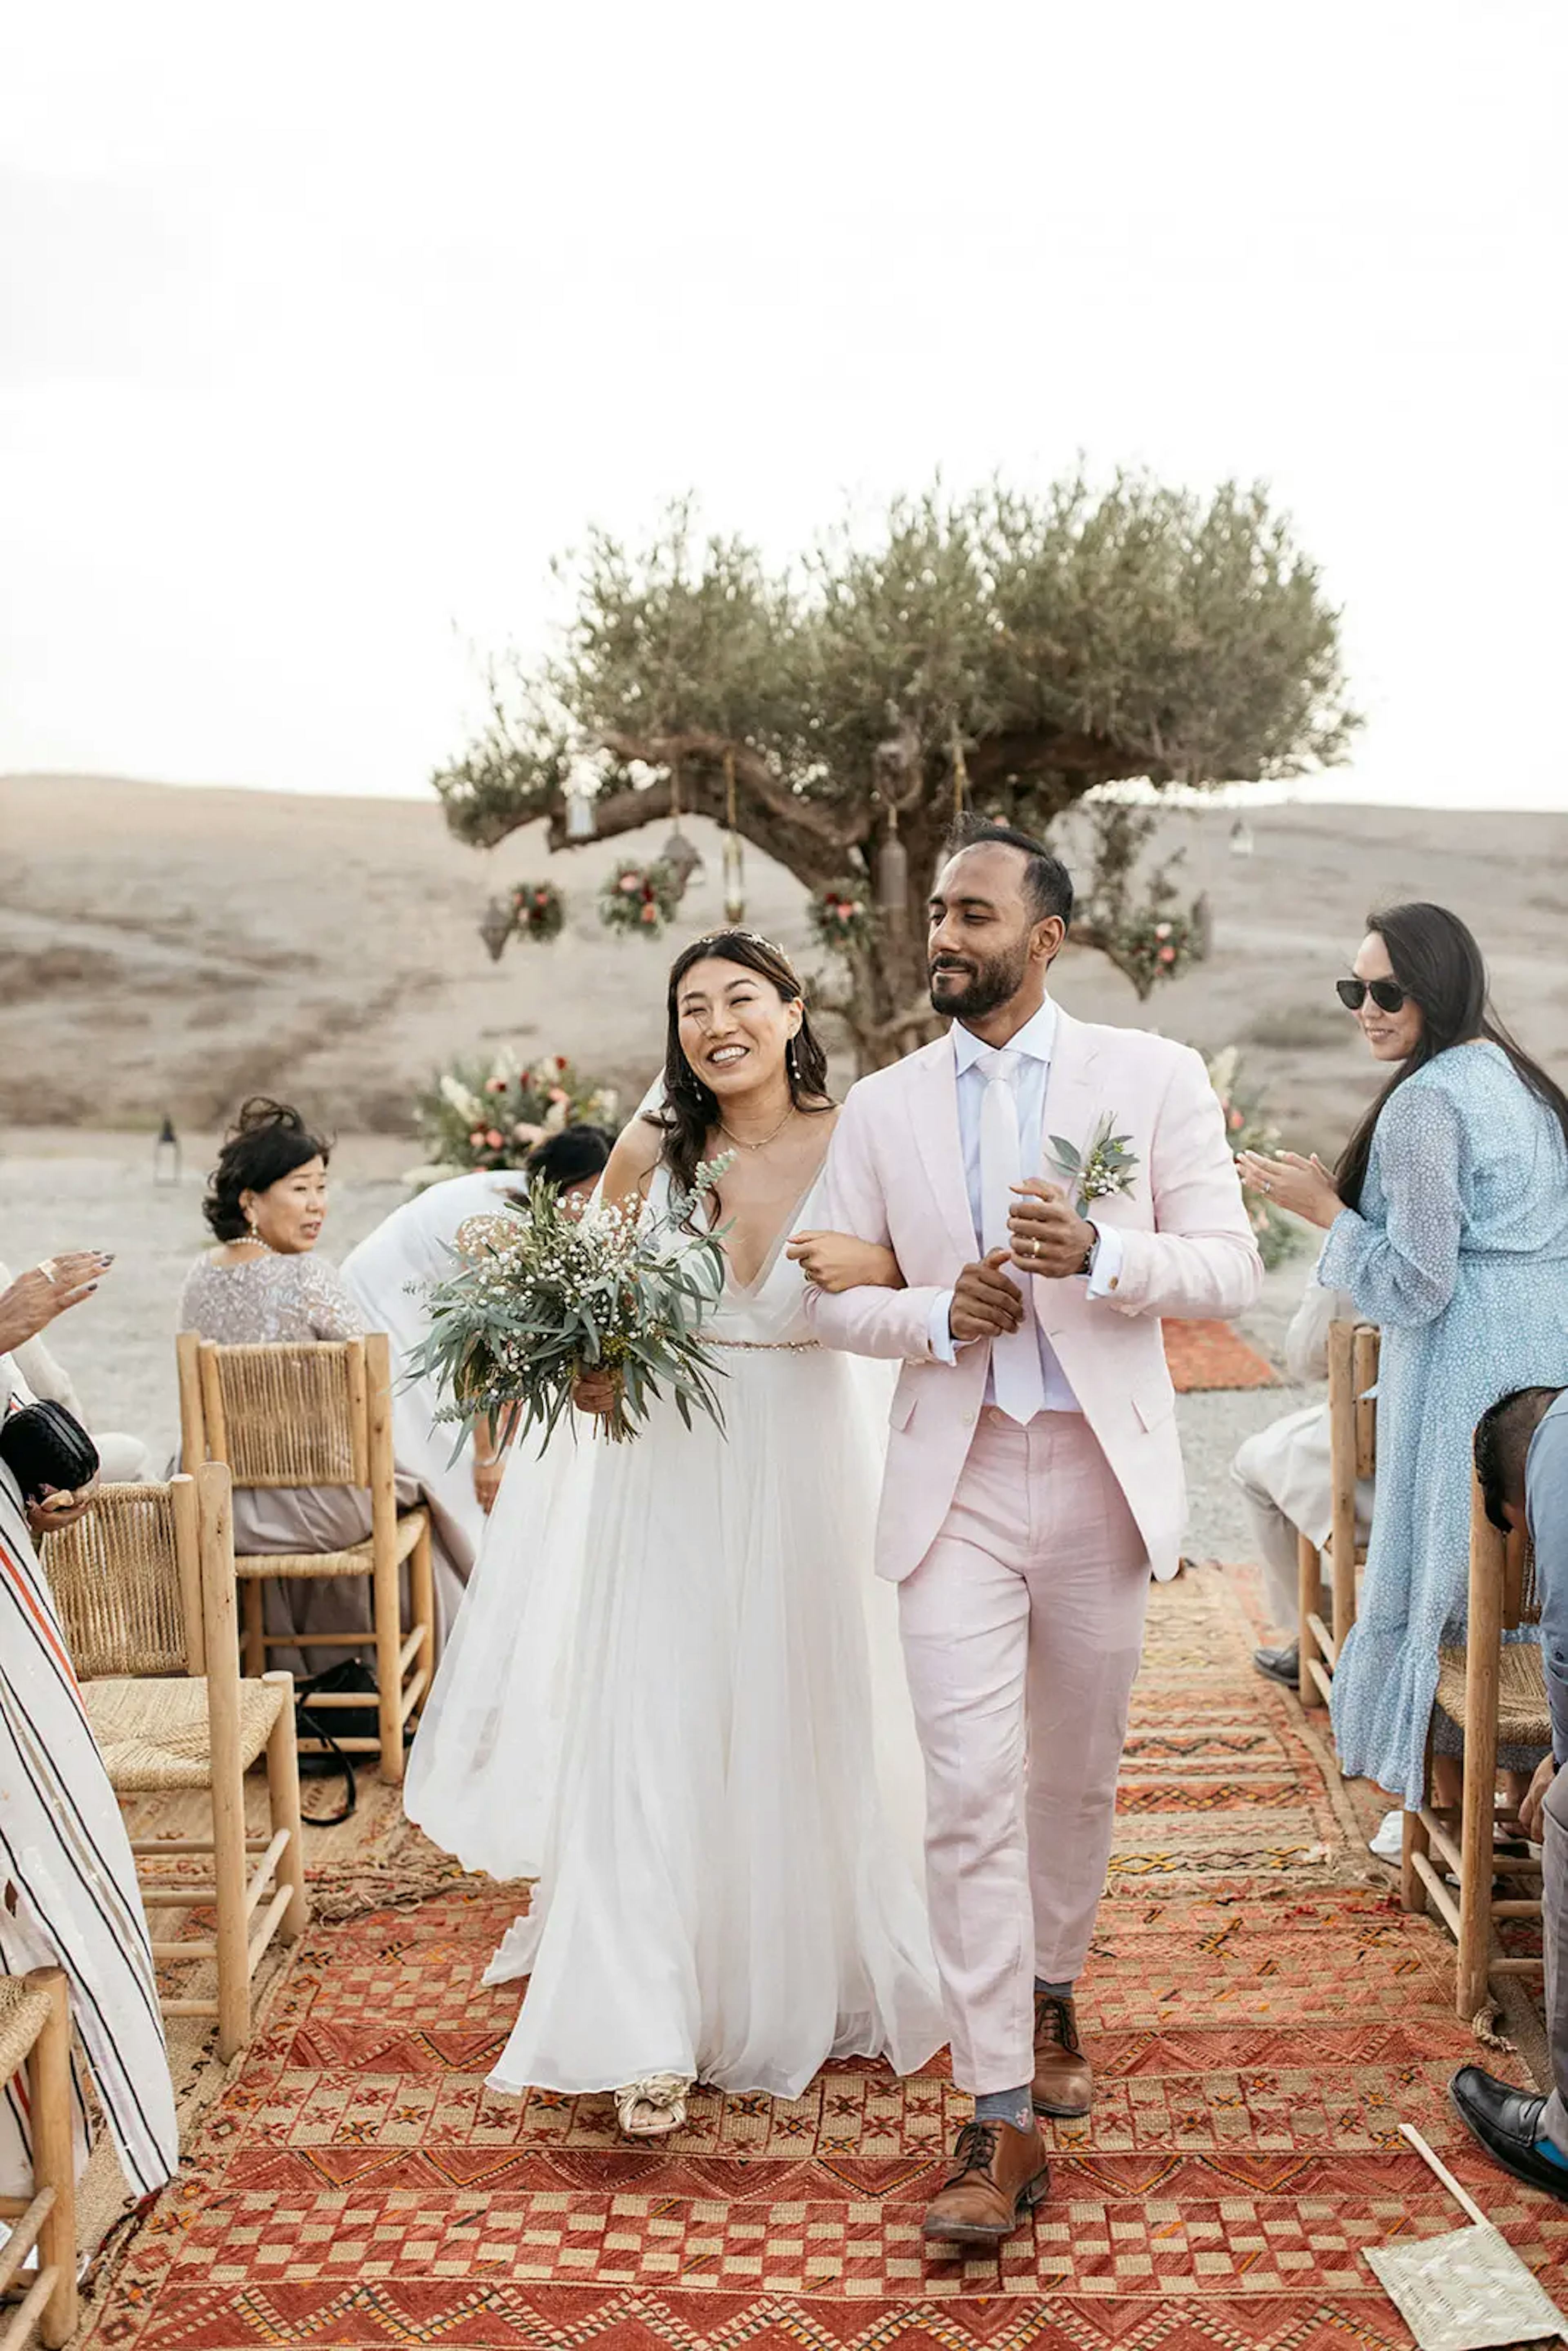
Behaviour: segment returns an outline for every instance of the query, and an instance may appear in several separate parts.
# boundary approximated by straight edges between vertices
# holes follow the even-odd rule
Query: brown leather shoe
[[[1024,2131],[1005,2121],[975,2121],[963,2127],[956,2141],[953,2170],[928,2207],[922,2231],[926,2242],[984,2246],[999,2245],[1050,2190],[1045,2146],[1037,2126]]]
[[[1092,2094],[1092,2071],[1079,2039],[1073,1999],[1039,1992],[1035,1999],[1034,2060],[1032,2103],[1035,2113],[1060,2118],[1079,2118],[1090,2114]]]

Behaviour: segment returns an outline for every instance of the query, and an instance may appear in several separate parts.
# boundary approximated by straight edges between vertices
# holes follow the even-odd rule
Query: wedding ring
[[[1272,1183],[1266,1179],[1261,1179],[1260,1185],[1260,1188],[1263,1194],[1267,1196],[1272,1194]]]

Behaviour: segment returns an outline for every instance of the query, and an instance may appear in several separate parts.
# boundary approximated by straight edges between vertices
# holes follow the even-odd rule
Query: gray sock
[[[975,2103],[975,2119],[981,2122],[1004,2121],[1023,2131],[1034,2128],[1030,2085],[1027,2084],[1018,2089],[977,2095]]]
[[[1044,1995],[1065,1999],[1073,1996],[1073,1982],[1071,1979],[1065,1982],[1051,1982],[1037,1977],[1034,1980],[1034,1991],[1037,1995]]]

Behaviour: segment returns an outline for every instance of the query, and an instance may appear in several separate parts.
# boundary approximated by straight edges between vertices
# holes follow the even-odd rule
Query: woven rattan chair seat
[[[207,1789],[211,1782],[207,1687],[204,1677],[159,1679],[103,1679],[84,1684],[82,1694],[90,1726],[112,1786],[120,1793]],[[240,1770],[248,1769],[264,1750],[287,1694],[282,1686],[243,1678],[239,1684]]]
[[[0,2082],[8,2082],[25,2062],[52,2011],[49,1994],[33,1988],[20,1979],[0,1975]]]
[[[235,1573],[240,1579],[287,1577],[326,1578],[336,1576],[370,1576],[373,1572],[373,1543],[368,1541],[340,1552],[311,1553],[266,1553],[235,1555]],[[396,1532],[396,1558],[400,1563],[409,1556],[425,1525],[427,1513],[420,1507],[399,1517]]]
[[[1551,1719],[1539,1646],[1532,1642],[1504,1642],[1500,1654],[1498,1738],[1501,1744],[1546,1749],[1552,1744]],[[1445,1647],[1440,1650],[1437,1704],[1460,1729],[1465,1722],[1467,1652],[1462,1648]]]

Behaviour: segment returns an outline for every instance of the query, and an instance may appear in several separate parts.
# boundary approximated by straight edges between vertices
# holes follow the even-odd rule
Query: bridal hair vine
[[[1083,1154],[1066,1138],[1052,1135],[1049,1140],[1054,1165],[1076,1186],[1076,1205],[1081,1214],[1094,1201],[1132,1193],[1140,1163],[1126,1135],[1114,1133],[1114,1116],[1106,1113]]]
[[[758,932],[735,925],[727,925],[719,929],[705,935],[693,943],[695,949],[703,949],[716,946],[727,939],[742,938],[769,953],[794,977],[798,978],[792,959],[785,949]]]

